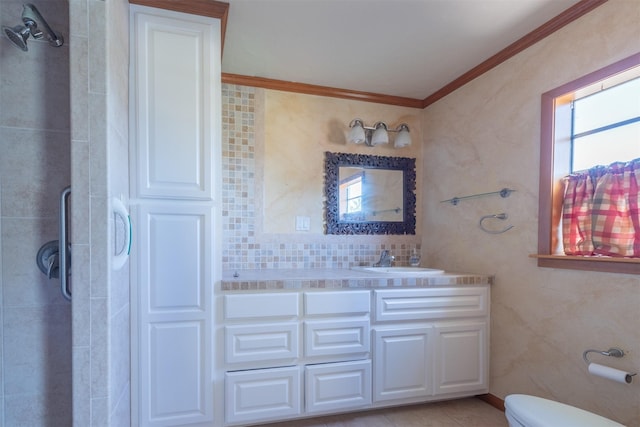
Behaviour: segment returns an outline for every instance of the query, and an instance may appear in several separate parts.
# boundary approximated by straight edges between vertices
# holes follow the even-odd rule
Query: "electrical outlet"
[[[310,229],[310,217],[304,216],[296,216],[296,231],[309,231]]]

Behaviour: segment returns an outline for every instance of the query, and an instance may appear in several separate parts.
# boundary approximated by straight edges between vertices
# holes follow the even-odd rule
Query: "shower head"
[[[46,38],[51,46],[58,47],[62,46],[64,42],[62,36],[53,31],[33,4],[23,4],[22,20],[25,25],[18,25],[13,27],[3,26],[3,29],[8,38],[18,47],[24,51],[28,51],[27,44],[27,40],[30,34],[35,39]]]
[[[18,47],[24,51],[28,51],[27,44],[27,40],[29,36],[30,32],[28,27],[22,25],[18,25],[13,27],[3,26],[3,29],[7,37]]]

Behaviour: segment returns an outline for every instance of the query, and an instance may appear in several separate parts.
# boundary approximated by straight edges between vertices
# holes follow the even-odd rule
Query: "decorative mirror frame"
[[[416,180],[415,159],[411,158],[380,156],[349,153],[339,153],[325,152],[325,234],[332,234],[415,234],[416,222],[416,198],[415,194]],[[399,170],[403,172],[403,208],[404,218],[403,222],[375,221],[359,222],[341,221],[339,215],[339,166],[353,166],[368,169],[376,169]]]

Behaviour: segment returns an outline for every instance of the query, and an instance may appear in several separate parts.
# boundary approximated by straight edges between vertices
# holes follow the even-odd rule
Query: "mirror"
[[[415,159],[409,158],[325,152],[325,195],[326,199],[325,216],[326,234],[415,234],[416,221],[415,216],[416,201],[415,190],[416,182]]]

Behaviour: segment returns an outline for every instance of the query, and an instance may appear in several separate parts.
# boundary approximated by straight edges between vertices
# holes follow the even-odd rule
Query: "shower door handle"
[[[64,298],[71,302],[71,291],[69,285],[68,261],[67,248],[67,201],[71,191],[71,187],[67,187],[61,192],[60,199],[59,237],[59,251],[58,255],[59,263],[59,272],[61,292]]]

